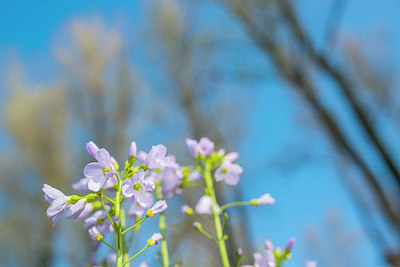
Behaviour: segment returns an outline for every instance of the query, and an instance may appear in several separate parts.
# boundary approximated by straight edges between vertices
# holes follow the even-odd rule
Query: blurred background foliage
[[[85,229],[76,223],[65,221],[53,229],[45,214],[47,205],[41,192],[42,183],[47,183],[68,193],[71,184],[82,177],[82,169],[90,160],[83,147],[89,139],[108,149],[122,163],[127,155],[129,141],[136,140],[141,150],[147,149],[153,144],[164,143],[182,164],[190,164],[183,142],[185,137],[199,138],[206,135],[219,146],[245,153],[252,150],[246,162],[253,163],[243,178],[254,176],[253,182],[259,179],[270,179],[267,174],[274,170],[290,177],[305,165],[327,167],[347,190],[352,208],[336,207],[320,215],[319,226],[300,226],[305,230],[297,254],[304,254],[290,266],[297,266],[310,254],[318,260],[321,266],[377,266],[375,262],[384,265],[400,266],[399,234],[400,230],[400,168],[398,155],[399,103],[398,54],[390,50],[393,43],[383,32],[372,33],[364,41],[341,25],[349,1],[337,0],[322,2],[311,1],[265,0],[178,1],[162,0],[136,4],[137,10],[131,15],[141,17],[129,28],[116,20],[110,23],[100,15],[87,14],[69,18],[58,31],[52,45],[52,62],[44,69],[51,70],[45,77],[31,78],[45,62],[37,65],[22,61],[16,52],[3,51],[1,98],[1,126],[0,177],[1,181],[0,258],[3,266],[82,266],[90,259],[89,242]],[[194,204],[202,192],[191,189],[172,201],[167,220],[183,224],[178,228],[171,225],[168,237],[172,261],[194,266],[218,266],[219,258],[214,247],[191,231],[192,221],[177,212],[182,203]],[[232,252],[240,246],[246,250],[244,263],[251,263],[251,252],[256,250],[268,236],[258,237],[257,232],[272,219],[283,228],[297,221],[284,221],[277,209],[272,216],[265,209],[257,213],[258,224],[248,219],[255,213],[250,209],[242,208],[231,212],[228,247]],[[276,139],[269,134],[281,135],[273,127],[263,124],[265,115],[278,122],[288,115],[265,105],[275,102],[280,106],[287,102],[293,105],[293,125],[283,130],[291,133],[288,143],[279,143],[279,153],[270,153],[257,145],[263,142],[268,148]],[[231,200],[249,198],[248,187],[239,186],[235,188],[218,188],[221,203]],[[258,90],[287,90],[282,101],[262,99]],[[350,230],[345,218],[353,213],[359,219],[357,231]],[[376,251],[377,258],[371,263],[366,250],[359,247],[366,242]],[[322,178],[314,174],[309,185],[302,183],[298,189],[310,188],[316,192],[320,189],[311,181]],[[324,11],[310,18],[305,10],[308,5]],[[255,136],[250,125],[257,125],[261,131],[254,142],[245,141]],[[312,212],[316,207],[292,207]],[[277,194],[281,198],[294,198],[289,194]],[[270,183],[287,184],[277,178]],[[254,113],[260,105],[263,112]],[[341,194],[332,188],[332,195]],[[282,229],[271,229],[278,234]],[[273,194],[268,187],[262,189]]]

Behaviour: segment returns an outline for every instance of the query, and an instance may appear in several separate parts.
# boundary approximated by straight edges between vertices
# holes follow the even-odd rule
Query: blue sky
[[[345,233],[360,233],[360,238],[355,248],[359,256],[364,259],[363,266],[385,266],[378,254],[363,234],[360,222],[356,212],[356,207],[342,184],[334,164],[327,159],[326,151],[329,151],[329,146],[321,133],[302,127],[297,123],[299,111],[307,113],[307,109],[301,105],[297,96],[276,79],[263,79],[254,84],[253,98],[256,99],[246,123],[246,138],[239,147],[241,158],[240,162],[245,170],[241,184],[246,198],[257,197],[266,191],[276,197],[276,206],[247,209],[250,215],[249,222],[252,235],[257,242],[258,247],[262,247],[264,238],[270,239],[279,246],[283,246],[292,235],[298,237],[293,258],[287,266],[301,266],[305,259],[317,257],[307,248],[304,231],[307,226],[315,227],[322,233],[327,230],[323,226],[325,215],[331,210],[340,213]],[[57,66],[53,57],[53,46],[68,22],[73,18],[97,15],[112,24],[120,20],[126,29],[131,29],[135,25],[141,25],[145,22],[143,2],[135,1],[120,1],[116,4],[110,1],[50,1],[46,0],[38,2],[0,0],[0,73],[4,73],[11,56],[16,54],[27,66],[30,82],[39,82],[43,79],[55,79],[57,75]],[[388,37],[390,53],[396,61],[400,54],[394,49],[400,46],[399,2],[392,0],[379,3],[372,1],[348,1],[341,25],[341,33],[345,35],[354,35],[362,39],[367,39],[377,30],[384,28]],[[321,44],[324,27],[323,19],[327,11],[329,1],[319,7],[313,7],[313,1],[307,0],[302,2],[301,14],[316,43]],[[285,151],[292,143],[292,150],[307,148],[314,157],[307,163],[297,167],[291,171],[281,171],[270,167],[267,163],[273,161]],[[340,106],[338,96],[333,96],[333,104]],[[0,95],[4,95],[4,87],[0,84]]]

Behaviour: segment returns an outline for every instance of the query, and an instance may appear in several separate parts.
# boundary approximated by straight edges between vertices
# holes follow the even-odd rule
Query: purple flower
[[[171,160],[169,167],[167,167],[163,169],[161,174],[161,178],[163,182],[162,187],[162,194],[166,197],[171,197],[175,195],[179,191],[178,188],[181,183],[182,183],[183,173],[181,168],[178,164]]]
[[[202,137],[199,142],[198,145],[198,152],[203,155],[207,157],[210,156],[214,149],[214,144],[210,139],[206,137]]]
[[[158,244],[158,241],[164,238],[162,236],[160,233],[154,233],[150,239],[148,239],[147,244],[148,246],[152,246],[153,245]]]
[[[154,146],[153,145],[147,156],[145,160],[145,165],[150,169],[155,169],[165,167],[167,167],[169,159],[167,158],[166,157],[167,150],[165,146],[161,145],[156,145],[158,146]]]
[[[66,216],[69,219],[77,219],[78,217],[84,209],[86,203],[86,199],[81,199],[76,202],[76,203],[69,206],[69,210],[67,211]]]
[[[137,154],[137,158],[143,163],[145,163],[147,158],[147,153],[143,151],[139,151]]]
[[[93,240],[100,241],[103,239],[103,235],[100,233],[99,229],[95,226],[92,227],[88,230],[89,234],[89,235]]]
[[[165,211],[167,208],[168,207],[165,200],[160,200],[156,202],[153,207],[146,212],[146,215],[149,217],[151,217],[158,213]]]
[[[195,140],[187,138],[185,141],[191,155],[195,158],[200,154],[207,157],[210,156],[214,149],[214,144],[210,139],[206,137],[202,137],[198,142]]]
[[[274,249],[274,247],[271,241],[270,240],[266,240],[265,243],[266,250],[270,250],[273,251]]]
[[[89,163],[84,169],[84,175],[89,178],[88,187],[91,190],[97,192],[102,188],[109,178],[111,178],[115,173],[114,167],[111,161],[111,157],[106,149],[103,148],[96,151],[96,158],[98,162]]]
[[[212,207],[212,200],[210,196],[205,195],[201,197],[195,207],[196,214],[197,213],[203,215],[211,215],[213,214]],[[220,209],[217,203],[216,209],[219,214],[219,212]]]
[[[106,224],[107,226],[101,227],[101,229],[106,228],[108,227],[108,223],[109,224],[111,225],[104,210],[99,210],[95,212],[91,215],[91,216],[85,219],[85,226],[89,228],[96,225]],[[109,207],[109,206],[106,206],[107,210],[111,209]]]
[[[86,148],[88,152],[92,157],[96,159],[96,154],[99,149],[98,146],[93,142],[91,141],[86,144]]]
[[[239,158],[239,153],[235,152],[230,152],[232,153],[227,153],[229,154],[225,155],[225,160],[231,162],[231,163],[235,161]]]
[[[288,242],[285,249],[289,251],[291,251],[293,247],[296,240],[293,236]]]
[[[237,254],[242,255],[243,253],[243,251],[240,247],[237,251]]]
[[[153,182],[147,181],[144,180],[145,176],[145,172],[141,169],[134,173],[131,179],[124,180],[122,186],[122,192],[125,197],[134,197],[139,204],[140,206],[144,207],[147,205],[147,201],[146,197],[145,192],[152,191],[156,188]]]
[[[194,158],[196,158],[198,154],[198,143],[197,141],[192,139],[186,138],[185,141],[189,151]]]
[[[275,199],[269,194],[265,194],[260,197],[251,201],[252,205],[273,205],[275,203]]]
[[[137,147],[136,142],[132,141],[134,142],[131,142],[130,146],[129,155],[132,156],[137,157]]]
[[[90,179],[87,177],[84,178],[73,184],[72,183],[72,188],[76,190],[82,191],[86,191],[89,190],[88,187],[88,183]]]
[[[216,170],[215,175],[215,179],[216,181],[220,181],[224,180],[226,184],[231,185],[235,185],[237,184],[239,180],[239,176],[243,171],[243,170],[238,164],[234,164],[228,161],[224,161],[219,168]]]
[[[271,250],[270,252],[269,250],[264,253],[264,257],[262,254],[258,253],[254,253],[253,256],[255,263],[254,262],[254,267],[275,267],[275,257]]]
[[[42,191],[45,193],[44,198],[50,205],[46,211],[48,218],[54,217],[52,218],[53,224],[54,227],[63,214],[66,207],[68,203],[69,197],[65,196],[62,192],[46,184],[45,183],[42,189]]]
[[[306,260],[305,262],[305,266],[308,267],[317,267],[317,262],[315,261]]]
[[[93,203],[86,203],[86,204],[83,209],[80,213],[76,218],[77,219],[83,219],[88,217],[93,211],[94,210]]]
[[[202,178],[202,174],[199,171],[195,170],[191,172],[188,177],[188,180],[192,182],[199,180]]]
[[[147,192],[145,192],[145,196],[147,204],[145,207],[140,206],[135,198],[133,196],[133,202],[127,212],[128,215],[131,216],[142,217],[148,207],[149,208],[153,203],[153,196],[151,193]]]
[[[145,263],[147,262],[143,262],[138,266],[141,267],[147,267],[149,266]]]

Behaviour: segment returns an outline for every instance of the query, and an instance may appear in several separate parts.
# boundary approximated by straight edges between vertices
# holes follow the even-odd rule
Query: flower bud
[[[287,244],[285,250],[291,251],[293,247],[296,240],[295,238],[291,238]]]
[[[151,246],[159,243],[158,242],[158,241],[164,238],[162,236],[160,233],[154,233],[151,238],[147,240],[147,246]]]
[[[137,147],[136,142],[132,141],[134,142],[131,142],[129,153],[129,156],[132,156],[137,157]]]
[[[198,230],[202,229],[202,225],[198,222],[196,220],[193,224],[193,227],[197,230]]]
[[[192,208],[187,205],[183,205],[181,208],[181,212],[188,215],[193,215],[194,212]]]
[[[96,159],[96,154],[99,149],[98,146],[93,142],[91,141],[86,144],[86,148],[88,152],[92,157]]]

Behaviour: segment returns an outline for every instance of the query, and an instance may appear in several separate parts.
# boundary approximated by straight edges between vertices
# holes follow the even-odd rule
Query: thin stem
[[[111,218],[105,206],[103,199],[103,195],[101,193],[100,198],[101,202],[104,210],[111,224],[114,229],[115,231],[116,229],[114,223]]]
[[[240,201],[236,202],[232,202],[224,205],[220,207],[220,211],[222,212],[224,210],[232,207],[241,206],[249,206],[251,205],[251,201]]]
[[[161,249],[162,257],[163,267],[169,267],[169,259],[168,246],[165,233],[166,226],[165,219],[165,214],[163,211],[160,215],[159,220],[159,226],[160,232],[163,237],[163,239],[161,241]],[[162,189],[161,184],[162,183],[158,183],[156,186],[156,195],[159,201],[160,200],[163,198],[163,197],[161,189]]]
[[[142,219],[132,226],[125,230],[121,233],[122,235],[129,231],[130,230],[136,227],[147,218],[149,217],[146,216],[142,218]]]
[[[203,174],[207,189],[208,192],[212,200],[212,208],[214,220],[215,229],[217,237],[217,241],[219,248],[221,258],[223,267],[230,267],[230,265],[223,235],[220,217],[216,207],[217,207],[217,203],[214,189],[213,184],[213,179],[211,173],[211,168],[210,164],[206,159],[204,172]]]
[[[165,215],[163,211],[160,215],[159,220],[159,226],[161,234],[163,237],[162,241],[161,242],[161,250],[162,254],[163,264],[164,267],[168,267],[169,265],[169,259],[168,250],[167,241],[165,237],[165,227],[166,229],[165,220]]]
[[[129,257],[128,253],[129,249],[127,247],[126,240],[124,236],[122,236],[123,254],[123,260],[126,261],[127,261]],[[124,210],[121,210],[120,217],[121,225],[121,229],[124,229],[126,225],[125,214]],[[127,266],[129,267],[129,263]]]
[[[148,247],[150,246],[148,245],[147,244],[144,248],[137,253],[122,264],[122,266],[126,265],[126,264],[136,257],[140,254]]]
[[[104,195],[102,196],[109,201],[114,205],[115,205],[115,204],[114,200],[113,200],[108,197]]]
[[[218,245],[218,241],[209,233],[202,228],[201,227],[199,228],[194,228],[202,234],[207,238],[212,241]]]
[[[112,246],[102,239],[101,242],[102,242],[112,249],[116,251],[118,250]]]
[[[121,229],[121,224],[117,224],[119,225],[115,225],[115,231],[117,247],[117,254],[116,267],[121,267],[123,266],[122,261],[123,263],[123,249]],[[121,203],[120,199],[121,191],[121,187],[122,181],[118,179],[118,185],[115,198],[115,215],[119,220],[120,218],[120,207]]]

